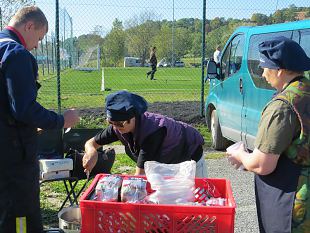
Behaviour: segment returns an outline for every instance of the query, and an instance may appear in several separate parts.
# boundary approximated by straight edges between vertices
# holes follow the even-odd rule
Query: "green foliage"
[[[265,14],[256,13],[252,15],[251,20],[253,22],[257,24],[257,25],[261,25],[265,24],[269,22],[269,20],[268,16],[264,15]]]
[[[77,38],[77,42],[78,50],[81,52],[86,52],[89,47],[92,47],[96,45],[101,44],[103,43],[103,39],[100,35],[92,34],[88,34],[86,35],[82,35]]]
[[[149,58],[149,49],[154,46],[157,46],[154,42],[153,38],[155,37],[159,30],[159,26],[157,22],[150,20],[148,16],[141,16],[142,24],[137,24],[127,30],[126,31],[126,37],[128,53],[127,55],[141,58],[142,64],[143,67],[145,60]]]
[[[175,21],[161,20],[163,21],[156,20],[155,16],[151,13],[145,13],[134,17],[126,22],[126,27],[124,27],[122,22],[116,18],[113,23],[113,29],[103,38],[96,34],[82,35],[74,41],[66,42],[71,44],[74,43],[78,45],[78,49],[83,52],[89,47],[98,44],[102,45],[103,52],[102,61],[104,66],[122,66],[123,57],[127,56],[140,57],[143,64],[149,57],[149,49],[153,46],[157,46],[157,53],[159,60],[165,57],[168,61],[181,59],[190,53],[194,57],[201,56],[202,19],[184,18]],[[211,57],[217,44],[223,47],[226,41],[234,30],[241,25],[262,25],[274,23],[280,23],[298,20],[297,14],[304,11],[305,17],[310,16],[310,7],[298,7],[292,5],[287,8],[278,10],[269,16],[259,13],[255,13],[248,19],[238,19],[218,17],[211,20],[206,20],[206,30],[207,34],[206,43],[206,53],[207,57]]]
[[[103,65],[106,66],[114,66],[114,67],[118,66],[118,65],[120,61],[123,57],[125,52],[125,45],[126,35],[124,31],[123,30],[122,22],[117,19],[113,22],[113,27],[111,32],[105,37],[105,41],[103,47],[103,55],[104,53],[103,60]]]
[[[163,24],[159,33],[155,36],[154,41],[157,47],[157,57],[160,59],[164,58],[171,59],[171,51],[172,37],[172,33],[171,29],[168,24]]]

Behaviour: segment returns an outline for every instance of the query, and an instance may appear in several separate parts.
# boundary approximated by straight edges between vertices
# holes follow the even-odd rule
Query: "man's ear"
[[[24,29],[26,30],[24,31],[28,31],[34,29],[34,25],[35,26],[33,22],[31,21],[27,21],[29,22],[25,23]]]

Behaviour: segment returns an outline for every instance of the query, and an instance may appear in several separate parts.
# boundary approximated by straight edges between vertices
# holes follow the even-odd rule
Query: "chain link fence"
[[[151,2],[144,0],[127,1],[111,0],[102,1],[98,0],[40,0],[36,1],[25,1],[29,4],[34,3],[40,7],[47,16],[49,23],[49,31],[37,50],[33,52],[37,59],[40,69],[40,81],[42,85],[39,94],[39,100],[45,107],[61,111],[73,107],[80,109],[85,116],[96,116],[104,113],[104,101],[106,94],[125,89],[139,94],[146,98],[149,103],[151,111],[162,113],[181,120],[194,121],[203,113],[203,100],[208,90],[208,83],[203,81],[204,71],[202,66],[204,60],[213,57],[213,53],[217,45],[224,46],[227,39],[238,26],[247,25],[260,25],[299,20],[310,17],[309,2],[304,0],[262,1],[208,0],[173,0],[167,1],[159,0]],[[151,70],[149,61],[150,49],[153,45],[157,47],[157,54],[158,65],[154,80],[147,79],[146,73]],[[0,18],[1,26],[5,26],[8,17],[13,11],[4,10],[4,3],[0,3]],[[57,55],[57,40],[59,40],[59,59]],[[205,43],[201,43],[204,37]],[[57,71],[59,66],[59,75]]]

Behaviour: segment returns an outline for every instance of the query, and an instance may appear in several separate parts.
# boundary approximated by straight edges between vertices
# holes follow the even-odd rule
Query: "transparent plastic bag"
[[[150,182],[152,189],[157,191],[147,197],[148,201],[153,203],[164,204],[177,204],[190,202],[194,201],[194,196],[193,189],[194,191],[195,182],[196,162],[192,160],[193,161],[187,161],[177,164],[165,164],[154,161],[149,161],[145,162],[145,171],[147,179]]]
[[[244,143],[241,141],[238,142],[228,147],[226,150],[228,153],[231,153],[239,149],[239,147]],[[244,166],[242,165],[238,168],[236,169],[240,171],[244,171],[246,170]],[[228,160],[230,163],[230,157],[229,155]],[[244,147],[246,152],[248,152],[248,150]]]

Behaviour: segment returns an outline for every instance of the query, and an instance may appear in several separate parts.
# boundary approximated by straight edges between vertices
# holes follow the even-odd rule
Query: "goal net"
[[[90,71],[95,70],[100,70],[100,49],[99,45],[96,45],[96,46],[88,48],[86,51],[80,54],[78,54],[75,67],[74,68],[78,70]]]

